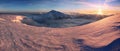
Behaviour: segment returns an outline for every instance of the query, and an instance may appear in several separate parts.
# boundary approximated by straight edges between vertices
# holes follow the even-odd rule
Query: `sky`
[[[0,12],[33,12],[48,11],[53,10],[68,11],[79,11],[80,12],[81,10],[81,13],[84,9],[84,11],[97,10],[100,8],[104,9],[105,10],[120,10],[120,0],[0,0]]]

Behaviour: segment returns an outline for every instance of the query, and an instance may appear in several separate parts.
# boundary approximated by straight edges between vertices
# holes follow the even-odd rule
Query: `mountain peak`
[[[57,12],[59,11],[53,10],[49,11],[52,12]]]
[[[62,14],[64,13],[54,10],[52,10],[47,13],[57,13]]]

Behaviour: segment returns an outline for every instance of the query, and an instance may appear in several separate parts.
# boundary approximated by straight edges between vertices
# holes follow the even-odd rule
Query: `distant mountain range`
[[[54,10],[52,10],[46,13],[36,15],[32,14],[34,15],[27,15],[27,16],[36,21],[40,23],[43,23],[50,20],[54,20],[65,19],[96,19],[94,20],[99,19],[100,19],[110,16],[108,15],[100,15],[90,14],[92,15],[88,14],[77,14],[79,13],[75,14],[67,14]]]
[[[39,16],[35,16],[35,18],[33,15],[32,19],[38,22],[43,22],[47,20],[62,19],[64,19],[70,17],[70,16],[61,12],[53,10],[52,10],[48,12],[40,15]]]

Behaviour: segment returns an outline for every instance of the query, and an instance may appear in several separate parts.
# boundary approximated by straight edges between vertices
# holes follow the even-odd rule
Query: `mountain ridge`
[[[0,18],[4,19],[6,21],[0,21],[0,31],[1,29],[0,34],[1,32],[0,37],[1,35],[0,40],[0,50],[3,51],[80,51],[84,50],[85,51],[89,51],[93,50],[97,51],[99,50],[95,50],[96,48],[100,50],[99,48],[103,47],[107,47],[109,44],[115,40],[120,38],[119,33],[120,33],[119,30],[120,30],[119,25],[120,20],[119,15],[114,16],[102,19],[102,20],[89,24],[83,26],[79,26],[67,28],[56,28],[40,27],[32,26],[20,23],[13,22],[10,20],[12,20],[18,16],[21,16],[19,15],[0,15]],[[103,48],[103,51],[107,51],[105,50],[107,48]],[[111,50],[112,49],[107,49],[107,50]],[[90,47],[92,48],[89,48]]]

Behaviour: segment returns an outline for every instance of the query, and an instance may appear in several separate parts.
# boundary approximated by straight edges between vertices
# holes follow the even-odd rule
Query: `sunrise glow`
[[[103,13],[102,9],[98,9],[98,10],[97,14],[102,15]]]

